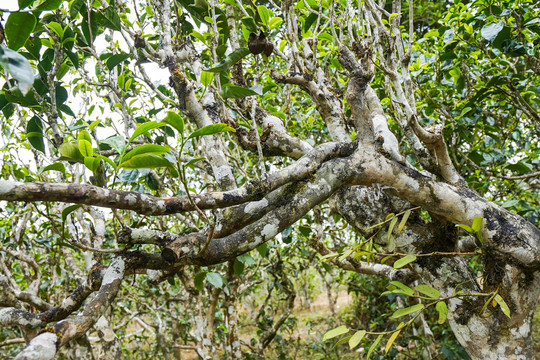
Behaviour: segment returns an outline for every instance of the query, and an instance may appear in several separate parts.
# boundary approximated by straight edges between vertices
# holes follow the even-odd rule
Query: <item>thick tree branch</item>
[[[74,317],[59,322],[34,338],[17,356],[15,360],[54,359],[59,348],[66,344],[71,340],[85,333],[99,318],[115,297],[120,287],[125,271],[125,263],[122,257],[117,257],[115,260],[104,273],[99,290],[91,301],[86,306],[82,313]]]

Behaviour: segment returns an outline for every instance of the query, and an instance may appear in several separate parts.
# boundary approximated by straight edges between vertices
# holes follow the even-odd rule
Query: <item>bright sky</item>
[[[9,10],[18,10],[18,1],[16,0],[2,0],[1,2],[0,9]]]

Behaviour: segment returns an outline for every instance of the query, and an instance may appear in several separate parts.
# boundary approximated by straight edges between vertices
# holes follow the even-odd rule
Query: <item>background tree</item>
[[[368,324],[359,316],[325,334],[323,340],[341,337],[352,349],[363,343],[365,353],[407,352],[410,333],[432,339],[429,318],[449,325],[463,348],[473,359],[534,358],[531,325],[540,290],[540,269],[538,112],[540,7],[532,1],[429,3],[318,1],[285,2],[150,0],[146,1],[18,0],[18,9],[3,9],[0,62],[5,82],[0,94],[2,137],[0,260],[0,345],[21,359],[65,357],[116,358],[123,356],[179,358],[183,349],[194,349],[200,358],[264,358],[272,354],[286,359],[294,345],[281,335],[294,328],[293,310],[298,291],[309,288],[314,274],[327,281],[330,300],[334,280],[369,298],[381,291],[363,276],[343,278],[335,269],[385,278],[391,319]],[[241,324],[257,324],[247,343],[241,336]],[[428,354],[444,350],[423,344]],[[128,331],[135,323],[141,332]]]

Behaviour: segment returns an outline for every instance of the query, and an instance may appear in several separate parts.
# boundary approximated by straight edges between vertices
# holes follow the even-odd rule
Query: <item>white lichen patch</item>
[[[113,264],[108,268],[103,278],[102,282],[102,286],[108,285],[109,284],[118,279],[122,278],[124,271],[125,267],[125,263],[123,259],[121,258],[117,258]]]
[[[33,359],[51,359],[55,357],[56,353],[56,343],[58,338],[57,335],[50,332],[44,332],[34,338],[24,350],[20,353],[19,353],[18,357],[22,358]]]
[[[165,201],[163,200],[158,200],[156,204],[159,209],[165,209]]]
[[[4,180],[0,181],[0,194],[4,193],[6,194],[12,191],[16,186],[21,185],[23,184],[18,182],[3,181]]]
[[[515,328],[510,329],[511,334],[516,338],[526,338],[528,335],[531,329],[529,321],[525,320],[523,324],[518,328],[517,329]]]
[[[411,178],[407,177],[400,182],[403,184],[403,187],[416,192],[419,191],[419,185],[417,181]]]
[[[508,251],[508,252],[511,256],[519,261],[524,264],[528,264],[532,263],[535,259],[535,254],[534,252],[529,250],[529,251],[521,247],[516,246],[506,250]]]
[[[135,204],[137,200],[137,196],[133,194],[129,194],[125,196],[125,200],[127,201],[130,206],[131,204],[131,206]]]
[[[265,199],[261,199],[263,200],[252,202],[246,205],[244,209],[244,213],[253,213],[260,209],[265,208],[267,205],[268,207],[268,201]]]
[[[73,297],[68,297],[62,301],[62,307],[65,308],[69,307],[74,305],[75,303],[72,298]]]
[[[264,227],[262,230],[261,235],[268,239],[274,236],[278,233],[279,228],[277,224],[272,224],[272,223],[264,226]]]
[[[214,167],[213,169],[215,178],[217,179],[221,179],[226,177],[230,177],[231,173],[230,167],[226,165],[221,165],[223,166]]]

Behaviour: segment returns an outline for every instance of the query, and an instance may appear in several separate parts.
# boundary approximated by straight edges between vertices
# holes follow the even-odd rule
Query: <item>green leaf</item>
[[[402,322],[398,327],[399,330],[395,331],[390,337],[385,347],[385,353],[387,354],[391,347],[394,342],[399,335],[404,324]]]
[[[264,243],[260,245],[256,248],[257,251],[261,256],[266,258],[268,255],[268,244],[266,243]]]
[[[515,199],[511,200],[509,200],[502,204],[501,206],[504,208],[508,208],[516,206],[518,203],[519,205],[519,200]]]
[[[64,35],[64,31],[62,27],[59,23],[53,21],[48,24],[47,25],[53,32],[57,34],[60,39],[63,39]]]
[[[130,138],[127,145],[128,145],[137,137],[153,129],[167,125],[166,123],[160,122],[160,123],[153,121],[151,121],[143,124],[136,128],[133,134]]]
[[[118,136],[113,136],[108,138],[101,141],[101,143],[109,145],[111,147],[116,150],[119,154],[123,152],[125,150],[126,144],[125,140],[122,136],[116,135]]]
[[[222,88],[222,96],[224,99],[231,98],[243,98],[248,96],[257,95],[262,95],[262,86],[259,84],[249,88],[240,87],[232,84],[225,84]]]
[[[194,158],[188,161],[185,165],[185,166],[189,166],[191,167],[196,163],[202,160],[206,160],[205,159],[204,157],[197,157],[199,158]]]
[[[424,284],[421,284],[417,286],[416,285],[415,290],[422,294],[423,294],[433,299],[438,299],[441,295],[439,291],[432,287]]]
[[[116,170],[117,169],[117,165],[110,159],[109,158],[102,155],[97,154],[94,156],[99,159],[104,161],[110,165],[111,165],[112,168]]]
[[[94,173],[95,173],[99,166],[101,162],[102,161],[98,158],[92,157],[85,157],[84,159],[84,163],[87,168]]]
[[[396,17],[397,16],[402,15],[402,13],[393,13],[388,17],[388,21],[390,22],[392,18]]]
[[[25,45],[37,22],[36,18],[33,14],[26,12],[15,12],[10,14],[6,22],[4,31],[8,42],[8,47],[13,50],[17,50]]]
[[[405,226],[408,219],[411,213],[411,210],[407,210],[404,214],[400,223],[398,226],[398,232],[401,232]]]
[[[168,111],[166,117],[161,121],[171,126],[176,129],[179,133],[181,135],[183,134],[184,128],[184,122],[182,117],[175,112],[171,111]]]
[[[250,266],[255,265],[255,261],[251,255],[247,254],[244,254],[237,257],[237,260],[241,262],[247,266]]]
[[[225,124],[221,123],[217,124],[211,124],[199,129],[195,131],[189,135],[188,139],[194,138],[207,135],[211,135],[219,133],[227,132],[231,131],[233,132],[237,131],[233,128]]]
[[[66,174],[66,170],[64,164],[62,163],[54,163],[40,169],[38,172],[38,174],[40,174],[46,171],[51,171],[53,170],[61,172],[65,175]]]
[[[411,296],[414,294],[414,290],[409,287],[398,281],[390,281],[390,284],[402,290],[405,295]]]
[[[202,291],[204,290],[204,281],[206,277],[206,272],[201,272],[197,274],[196,274],[194,278],[194,284],[197,289],[197,290]]]
[[[372,344],[370,348],[369,349],[368,353],[366,357],[366,359],[369,359],[371,355],[382,339],[383,338],[383,334],[380,334]]]
[[[10,49],[0,47],[0,65],[18,82],[18,86],[23,95],[26,95],[34,83],[34,76],[32,67],[26,58],[20,54]]]
[[[467,225],[462,224],[458,224],[455,226],[462,228],[466,231],[470,233],[474,233],[474,230],[470,227]]]
[[[325,255],[320,258],[321,261],[327,261],[335,258],[339,256],[339,253],[333,252],[331,252]]]
[[[447,316],[447,312],[448,312],[446,303],[444,301],[440,301],[436,303],[435,307],[438,312],[439,316],[438,320],[438,324],[443,324],[446,320]]]
[[[389,227],[387,235],[387,240],[389,243],[392,235],[392,233],[394,228],[398,220],[398,217],[394,217],[391,221]]]
[[[333,349],[342,344],[349,341],[352,336],[351,335],[347,335],[349,336],[346,336],[342,338],[335,343],[332,348],[333,348]]]
[[[357,331],[349,340],[349,346],[351,350],[357,346],[359,344],[366,334],[366,331],[364,330],[359,330],[361,331]]]
[[[81,130],[78,135],[78,140],[85,140],[89,142],[90,144],[92,141],[90,135],[87,130]]]
[[[498,294],[496,294],[494,298],[494,299],[499,305],[504,314],[509,318],[511,318],[510,310],[508,306],[501,296]]]
[[[131,57],[131,54],[126,53],[122,53],[120,54],[116,54],[109,57],[106,62],[106,65],[109,70],[111,70],[116,66],[127,59]]]
[[[69,12],[70,18],[75,18],[84,4],[85,0],[73,0],[73,1],[70,5]]]
[[[483,217],[475,217],[472,224],[471,229],[476,233],[480,232],[482,227],[483,221]]]
[[[202,84],[204,87],[208,87],[212,82],[214,77],[214,73],[207,71],[202,71],[201,73],[200,80]]]
[[[84,139],[79,139],[78,142],[78,146],[79,150],[83,157],[90,157],[93,155],[93,151],[92,146],[90,142]]]
[[[234,273],[237,275],[241,275],[243,272],[245,268],[245,267],[244,263],[243,263],[237,259],[235,259],[233,266]]]
[[[28,140],[32,146],[37,150],[45,154],[45,145],[43,139],[43,127],[41,119],[37,116],[33,116],[27,123],[27,136]]]
[[[161,145],[151,144],[146,144],[139,146],[130,151],[121,158],[120,162],[123,163],[135,156],[143,154],[150,154],[161,155],[169,151],[169,148]]]
[[[392,318],[394,319],[407,315],[417,312],[423,309],[424,308],[424,304],[417,304],[409,307],[396,310],[391,317]]]
[[[498,34],[502,31],[504,27],[504,22],[502,21],[498,21],[500,22],[490,24],[488,25],[484,25],[481,30],[481,36],[488,41],[493,42],[496,38]]]
[[[325,333],[322,340],[325,341],[341,335],[345,334],[349,332],[349,329],[345,326],[343,325],[328,331],[328,332]]]
[[[206,71],[213,72],[221,72],[229,69],[233,65],[246,56],[251,53],[248,48],[240,48],[230,53],[227,57],[210,69],[206,69]]]
[[[222,276],[218,273],[212,272],[208,272],[206,275],[206,280],[212,285],[217,288],[222,288],[223,286],[223,280]]]
[[[57,10],[60,6],[61,5],[63,0],[44,0],[39,2],[37,2],[39,3],[33,6],[33,10],[41,11],[52,10]]]
[[[121,29],[121,22],[120,18],[118,14],[118,10],[113,6],[108,6],[105,10],[100,12],[102,16],[101,20],[103,25],[108,28],[114,30],[120,31]]]
[[[133,169],[146,168],[150,168],[169,167],[174,165],[165,158],[158,155],[152,154],[142,154],[133,157],[126,161],[119,164],[118,168]]]
[[[270,16],[269,11],[266,6],[259,5],[257,8],[259,15],[261,18],[262,23],[267,26],[269,21]]]
[[[408,264],[415,261],[416,260],[416,256],[413,254],[409,254],[398,260],[394,263],[394,269],[398,269],[403,267]]]
[[[63,224],[64,224],[66,220],[68,215],[77,209],[81,207],[81,205],[77,204],[76,205],[72,205],[67,207],[63,210],[61,215]]]
[[[60,154],[61,155],[60,160],[64,160],[74,162],[84,163],[84,157],[81,153],[77,144],[71,143],[62,143],[58,149],[58,150]]]

